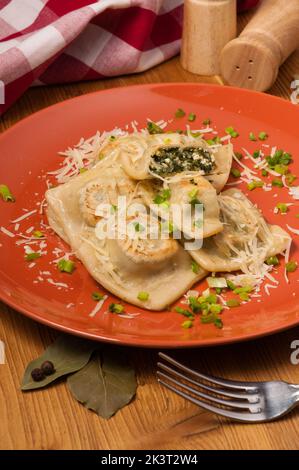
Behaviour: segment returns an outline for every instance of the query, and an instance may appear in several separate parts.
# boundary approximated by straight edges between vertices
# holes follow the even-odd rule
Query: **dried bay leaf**
[[[99,353],[95,353],[90,361],[86,366],[76,373],[68,377],[67,382],[69,388],[74,397],[81,403],[89,409],[94,411],[103,418],[107,419],[114,415],[118,410],[128,404],[135,395],[137,386],[134,369],[130,366],[125,357],[123,351],[108,348]]]
[[[22,391],[37,389],[45,387],[62,376],[76,372],[87,364],[91,356],[92,352],[100,347],[98,343],[81,338],[69,335],[61,335],[44,352],[40,357],[29,363],[25,371],[21,387]],[[39,382],[33,381],[31,375],[32,369],[39,368],[44,361],[51,361],[55,367],[55,372]]]

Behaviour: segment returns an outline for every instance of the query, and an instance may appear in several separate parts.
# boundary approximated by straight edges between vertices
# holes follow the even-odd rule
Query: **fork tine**
[[[203,398],[204,400],[208,400],[213,404],[218,404],[229,407],[234,408],[245,410],[249,410],[251,412],[257,412],[261,410],[254,405],[252,406],[247,402],[240,402],[231,400],[227,400],[223,399],[204,393],[193,388],[183,383],[179,382],[175,379],[162,372],[158,371],[157,374],[159,378],[165,379],[170,382],[174,385],[178,386],[184,390],[188,392],[193,393],[196,397]]]
[[[167,383],[160,379],[157,379],[159,383],[175,393],[180,396],[188,400],[194,404],[213,413],[218,414],[225,417],[234,419],[235,420],[245,422],[259,422],[264,421],[262,414],[254,414],[242,412],[237,412],[221,408],[215,407],[217,406],[210,405],[189,395]]]
[[[259,403],[259,396],[255,394],[237,393],[238,392],[223,390],[224,389],[209,386],[201,382],[194,380],[188,376],[181,373],[171,368],[163,363],[158,362],[157,366],[159,367],[173,376],[178,377],[182,379],[187,381],[192,384],[200,387],[200,388],[219,395],[230,398],[234,398],[239,399],[248,400],[249,403]]]
[[[257,387],[253,385],[249,385],[246,383],[235,381],[228,380],[206,375],[193,370],[187,367],[173,359],[167,355],[163,353],[159,352],[159,357],[163,359],[173,365],[179,369],[203,380],[205,380],[214,384],[223,386],[223,387],[240,391],[252,393],[257,393],[258,391]]]

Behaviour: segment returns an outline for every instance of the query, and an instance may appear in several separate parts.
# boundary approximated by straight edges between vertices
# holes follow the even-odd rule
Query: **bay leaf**
[[[100,352],[95,353],[88,364],[79,371],[68,377],[67,384],[71,392],[76,399],[86,407],[94,411],[103,418],[108,419],[116,413],[120,409],[129,403],[135,395],[137,386],[134,369],[129,364],[122,350],[110,348],[106,348]]]
[[[87,364],[92,354],[92,352],[99,348],[99,344],[95,342],[78,337],[69,335],[61,335],[48,347],[40,357],[30,362],[26,368],[22,382],[21,389],[25,391],[37,389],[45,387],[62,376],[76,372]],[[51,361],[56,371],[41,381],[37,382],[32,379],[31,375],[32,369],[39,368],[44,361]]]

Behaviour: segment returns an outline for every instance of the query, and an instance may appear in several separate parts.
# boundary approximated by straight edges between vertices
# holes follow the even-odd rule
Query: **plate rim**
[[[95,333],[81,330],[75,327],[66,326],[49,319],[44,318],[24,307],[19,305],[4,291],[0,284],[0,300],[11,308],[31,319],[59,331],[97,341],[102,342],[134,347],[139,347],[155,349],[173,349],[194,348],[220,346],[254,340],[275,334],[295,327],[299,325],[299,318],[291,322],[287,321],[276,327],[266,328],[266,330],[255,333],[245,334],[232,337],[217,337],[206,339],[202,339],[174,340],[158,342],[154,339],[144,338],[139,339],[133,338],[129,339],[113,337],[110,335]],[[244,95],[257,96],[267,101],[277,101],[292,110],[299,113],[299,108],[291,102],[277,96],[252,90],[224,85],[204,83],[200,82],[154,82],[156,83],[139,84],[135,84],[127,86],[117,86],[112,88],[97,90],[63,100],[42,108],[19,120],[0,134],[0,145],[3,138],[12,133],[19,127],[23,125],[42,113],[46,113],[67,103],[83,100],[102,93],[109,94],[119,90],[136,88],[141,89],[143,88],[147,89],[157,86],[166,88],[170,86],[208,88],[212,90],[227,90],[230,94],[235,90]]]

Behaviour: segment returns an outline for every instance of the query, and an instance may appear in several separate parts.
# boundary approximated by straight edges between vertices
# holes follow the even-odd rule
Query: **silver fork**
[[[191,369],[176,361],[167,355],[160,352],[159,355],[164,362],[158,362],[158,380],[161,384],[182,397],[203,408],[214,413],[239,421],[250,423],[270,421],[278,418],[284,415],[294,408],[299,401],[299,385],[295,385],[280,381],[256,382],[243,382],[227,380],[203,374]]]

